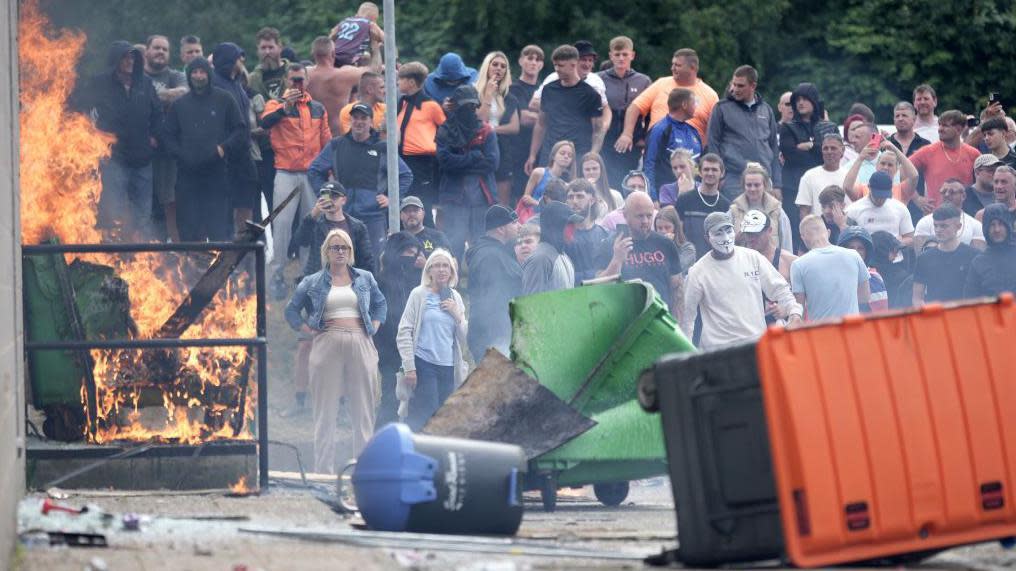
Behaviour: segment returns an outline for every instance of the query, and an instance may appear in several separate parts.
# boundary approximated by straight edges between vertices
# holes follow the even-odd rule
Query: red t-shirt
[[[909,157],[911,161],[920,173],[924,174],[926,197],[934,207],[940,206],[942,198],[939,190],[946,180],[950,178],[955,178],[963,182],[964,186],[970,186],[975,178],[973,172],[974,162],[980,153],[976,148],[962,143],[960,148],[953,150],[946,149],[940,140],[922,148]]]

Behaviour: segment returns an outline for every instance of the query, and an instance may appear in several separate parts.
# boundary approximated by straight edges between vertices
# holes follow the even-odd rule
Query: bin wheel
[[[540,489],[542,504],[545,512],[554,512],[556,508],[557,494],[557,485],[556,478],[551,474],[544,475],[540,484]]]
[[[637,384],[637,398],[640,405],[646,412],[653,413],[659,411],[659,406],[656,383],[652,369],[648,369],[640,375]]]
[[[629,482],[625,481],[623,482],[614,482],[594,484],[594,492],[597,499],[606,506],[614,507],[619,505],[627,498],[629,491]]]

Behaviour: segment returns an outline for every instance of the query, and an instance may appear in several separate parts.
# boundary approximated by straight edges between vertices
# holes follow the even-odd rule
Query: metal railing
[[[267,365],[265,259],[264,242],[257,241],[247,243],[225,242],[203,242],[116,244],[59,244],[23,245],[21,249],[23,257],[77,253],[109,253],[192,252],[253,251],[255,256],[256,338],[221,338],[187,339],[170,338],[154,339],[123,339],[44,341],[25,341],[25,353],[48,350],[85,351],[96,349],[165,349],[203,347],[244,347],[256,349],[257,377],[257,413],[258,469],[259,487],[267,491],[269,482],[268,465]],[[90,421],[95,422],[95,395],[90,395],[89,412]],[[246,406],[245,401],[241,401],[237,413],[243,416]]]

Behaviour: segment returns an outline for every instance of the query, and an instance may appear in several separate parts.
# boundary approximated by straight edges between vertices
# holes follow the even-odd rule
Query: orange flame
[[[22,242],[30,245],[56,239],[63,243],[100,243],[103,235],[96,229],[97,205],[101,187],[97,169],[100,160],[109,156],[112,137],[98,130],[86,116],[69,111],[66,103],[75,86],[74,64],[80,58],[86,38],[81,32],[53,29],[34,1],[22,3],[19,23],[20,113],[20,158]],[[180,371],[175,378],[156,383],[149,379],[131,378],[132,372],[145,371],[139,351],[92,351],[98,396],[99,432],[91,437],[100,443],[116,440],[161,440],[195,443],[216,439],[250,439],[257,383],[250,383],[246,396],[243,431],[236,436],[229,422],[222,422],[223,401],[208,398],[213,389],[237,402],[242,373],[253,379],[253,369],[244,366],[249,358],[246,348],[231,348],[185,349],[176,352]],[[161,253],[140,253],[129,256],[92,254],[66,256],[112,267],[129,286],[131,314],[140,338],[151,338],[184,299],[189,288],[183,265],[194,266],[192,259]],[[255,337],[255,299],[243,291],[244,280],[241,276],[222,289],[202,316],[184,334],[182,338]],[[161,411],[153,416],[145,405],[161,398]]]
[[[247,495],[251,493],[251,489],[247,486],[247,477],[243,474],[236,483],[232,484],[229,488],[232,494],[239,495]]]

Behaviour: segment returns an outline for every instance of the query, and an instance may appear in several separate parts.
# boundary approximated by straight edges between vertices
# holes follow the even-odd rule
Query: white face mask
[[[712,229],[709,234],[709,242],[712,248],[718,253],[725,256],[733,253],[735,242],[735,234],[732,226],[727,225]]]

